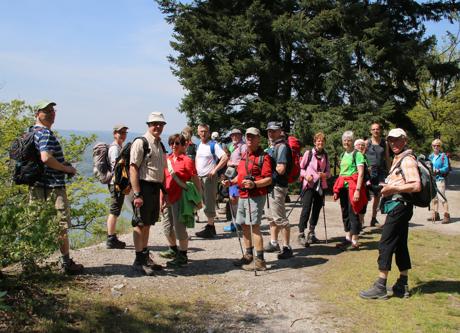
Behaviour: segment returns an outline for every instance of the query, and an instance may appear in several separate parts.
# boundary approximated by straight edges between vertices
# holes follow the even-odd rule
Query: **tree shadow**
[[[415,292],[419,292],[423,294],[431,294],[443,292],[446,293],[455,293],[460,294],[460,281],[432,280],[433,281],[424,282],[416,286],[413,290]]]

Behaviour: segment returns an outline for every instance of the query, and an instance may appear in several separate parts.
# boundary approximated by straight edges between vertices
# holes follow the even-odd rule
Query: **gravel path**
[[[334,332],[340,330],[339,317],[336,322],[332,319],[322,320],[323,304],[318,300],[316,275],[333,255],[340,255],[340,251],[335,249],[335,244],[343,234],[338,202],[333,202],[329,196],[326,200],[327,231],[329,243],[322,242],[309,248],[301,248],[296,244],[297,224],[300,213],[300,207],[295,207],[290,217],[292,241],[295,257],[281,261],[276,259],[276,254],[266,253],[266,260],[270,269],[255,276],[253,272],[245,272],[233,266],[231,262],[241,256],[239,245],[235,234],[223,233],[222,228],[227,223],[221,219],[216,225],[218,237],[211,240],[202,240],[195,237],[194,233],[204,227],[203,223],[196,224],[195,229],[188,231],[191,236],[189,256],[190,262],[187,267],[175,270],[166,270],[153,277],[139,276],[133,273],[131,267],[134,257],[131,235],[124,235],[120,238],[129,245],[126,250],[107,250],[103,243],[73,252],[74,259],[85,265],[87,273],[102,287],[109,290],[115,285],[123,284],[125,290],[135,290],[140,285],[144,285],[145,289],[169,296],[179,301],[194,300],[222,305],[229,310],[211,318],[205,318],[210,331],[273,332]],[[452,223],[447,225],[434,224],[426,220],[430,213],[425,209],[416,208],[412,220],[411,227],[415,229],[426,229],[452,235],[460,235],[460,208],[458,204],[460,197],[460,176],[460,169],[455,168],[447,196],[450,203]],[[153,255],[158,262],[165,264],[165,260],[156,255],[158,251],[166,249],[166,242],[162,233],[161,225],[157,224],[152,228],[150,242]],[[325,240],[323,217],[321,213],[316,236],[321,240]],[[264,219],[264,243],[269,239],[267,223]],[[292,208],[298,196],[292,196],[293,203],[287,205],[288,209]],[[365,219],[365,224],[369,226],[370,212]],[[383,222],[385,217],[378,215],[377,219]]]

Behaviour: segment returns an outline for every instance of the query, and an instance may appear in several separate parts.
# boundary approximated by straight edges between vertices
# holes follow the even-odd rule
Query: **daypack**
[[[33,185],[37,181],[38,181],[44,172],[44,165],[40,158],[40,154],[35,144],[34,139],[35,132],[39,130],[39,129],[34,130],[31,126],[28,131],[25,132],[12,143],[9,150],[9,155],[10,159],[14,160],[15,164],[12,178],[16,185],[17,184]]]
[[[442,153],[441,157],[441,161],[443,165],[446,158],[447,159],[448,165],[448,169],[446,173],[441,174],[442,177],[446,178],[452,170],[450,162],[450,160],[446,154],[444,153]]]
[[[300,149],[301,147],[300,142],[297,138],[293,136],[289,136],[285,142],[287,149],[287,157],[286,172],[288,180],[288,183],[292,183],[297,181],[300,175]],[[277,156],[277,149],[281,143],[275,145],[275,150],[274,155]]]
[[[127,194],[131,191],[131,186],[129,177],[130,155],[132,143],[136,140],[140,138],[143,142],[143,158],[150,153],[150,149],[148,141],[145,137],[141,136],[136,138],[131,142],[127,143],[122,149],[119,156],[116,160],[115,166],[113,171],[114,189],[117,194]],[[162,142],[160,141],[161,146],[164,153],[166,153],[166,150]]]
[[[113,174],[110,161],[109,160],[108,152],[111,145],[102,142],[98,142],[93,148],[93,173],[96,178],[103,184],[107,184],[111,181]]]
[[[421,158],[416,158],[414,154],[410,153],[406,153],[400,160],[392,169],[390,173],[395,172],[393,171],[400,172],[404,180],[405,178],[404,174],[401,168],[401,164],[404,158],[411,156],[416,160],[419,173],[420,174],[421,188],[420,192],[406,193],[401,194],[404,200],[411,203],[416,206],[421,207],[429,207],[432,200],[437,194],[438,190],[437,189],[435,178],[431,168],[428,165],[427,161]]]

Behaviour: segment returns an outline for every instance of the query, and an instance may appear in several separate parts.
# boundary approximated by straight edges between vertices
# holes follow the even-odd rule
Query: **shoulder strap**
[[[262,171],[263,164],[265,155],[265,152],[262,152],[259,157],[258,166],[261,171]]]
[[[352,156],[352,166],[353,164],[356,168],[357,167],[356,158],[357,150],[354,150]]]
[[[308,155],[306,165],[305,165],[304,169],[305,171],[308,167],[311,161],[313,153],[312,155],[312,151],[313,152],[311,149],[309,152],[308,150]]]
[[[168,157],[167,162],[168,171],[176,183],[182,188],[186,190],[187,189],[187,185],[177,176],[172,166],[172,164],[169,158]]]

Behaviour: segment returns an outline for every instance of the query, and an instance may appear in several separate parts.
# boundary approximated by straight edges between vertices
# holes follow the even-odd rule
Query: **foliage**
[[[380,120],[387,126],[392,123],[411,128],[406,114],[415,104],[419,95],[419,69],[431,63],[430,53],[435,43],[435,38],[424,38],[424,20],[436,20],[449,17],[460,5],[452,2],[438,1],[422,4],[415,1],[390,2],[384,1],[302,1],[288,0],[266,1],[259,0],[231,1],[213,0],[182,3],[169,0],[157,0],[169,23],[174,26],[174,39],[171,43],[175,53],[169,57],[173,72],[187,91],[178,109],[187,115],[191,125],[206,121],[214,130],[226,130],[233,126],[264,128],[268,120],[283,121],[287,130],[295,133],[305,142],[310,142],[315,130],[322,129],[328,134],[335,133],[330,143],[335,143],[339,134],[346,129],[352,129],[364,136],[371,120]]]
[[[423,80],[420,85],[421,96],[419,102],[408,114],[416,126],[419,132],[419,143],[422,148],[429,152],[431,141],[435,138],[440,138],[448,145],[443,147],[452,152],[457,148],[460,143],[460,86],[459,82],[460,74],[460,52],[458,51],[460,28],[456,35],[448,32],[448,44],[441,49],[432,51],[434,60],[431,66],[421,70],[421,76]]]
[[[45,259],[58,248],[57,238],[59,231],[58,223],[52,223],[56,216],[54,206],[50,203],[29,203],[28,187],[13,185],[11,180],[12,164],[9,160],[8,151],[12,141],[26,129],[34,123],[33,110],[22,101],[15,100],[8,103],[0,103],[0,255],[0,268],[13,263],[19,262],[27,269],[34,268],[35,263]],[[72,222],[76,227],[83,228],[96,221],[98,217],[105,213],[105,206],[93,200],[90,196],[100,191],[91,181],[80,176],[76,176],[75,179],[69,180],[67,191],[71,205]],[[68,140],[60,139],[65,153],[67,161],[78,162],[87,146],[94,141],[94,137],[88,138],[73,136]]]

